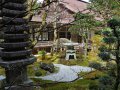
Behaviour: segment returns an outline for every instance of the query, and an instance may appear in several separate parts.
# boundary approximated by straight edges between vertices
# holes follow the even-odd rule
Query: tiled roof
[[[88,10],[87,9],[87,5],[90,4],[81,0],[60,0],[59,6],[61,7],[61,10],[63,10],[60,15],[60,17],[59,15],[60,19],[58,23],[69,23],[73,21],[75,19],[73,17],[73,13],[75,13],[79,12],[93,14],[93,13]],[[46,22],[48,22],[48,23],[53,21],[54,15],[54,9],[52,5],[51,6],[49,9],[50,10],[52,10],[52,12],[49,12]],[[42,21],[41,16],[42,18],[42,13],[39,15],[37,15],[32,18],[32,22],[33,21],[41,22]],[[96,20],[101,20],[101,18],[95,17]],[[72,12],[69,12],[70,11]]]
[[[77,12],[86,10],[87,8],[88,3],[84,2],[80,0],[61,0],[61,2],[59,2],[65,6],[65,7],[74,12]]]

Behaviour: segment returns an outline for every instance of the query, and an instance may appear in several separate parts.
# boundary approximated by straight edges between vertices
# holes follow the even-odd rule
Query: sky
[[[82,0],[88,2],[90,1],[88,0]]]
[[[43,2],[43,0],[38,0],[38,2]],[[82,0],[88,2],[90,1],[88,0]]]

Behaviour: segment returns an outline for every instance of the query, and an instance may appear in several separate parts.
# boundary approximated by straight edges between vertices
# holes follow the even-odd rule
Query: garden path
[[[36,78],[40,78],[44,80],[50,80],[60,82],[69,82],[74,80],[78,78],[78,74],[81,72],[89,72],[93,70],[93,69],[89,67],[80,66],[74,65],[76,66],[68,66],[60,64],[53,64],[60,69],[59,70],[57,73],[53,73],[45,76],[35,77]]]

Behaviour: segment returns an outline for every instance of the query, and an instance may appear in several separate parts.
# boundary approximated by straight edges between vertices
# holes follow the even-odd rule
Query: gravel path
[[[0,75],[0,76],[0,81],[6,78],[4,77],[6,76]]]
[[[61,82],[67,82],[75,80],[77,77],[78,79],[78,77],[77,73],[84,72],[89,72],[93,70],[93,69],[89,67],[77,66],[78,65],[74,66],[68,66],[60,64],[53,64],[57,67],[59,67],[59,71],[56,73],[51,74],[41,77],[34,77],[37,78],[42,78],[44,80],[49,80]]]

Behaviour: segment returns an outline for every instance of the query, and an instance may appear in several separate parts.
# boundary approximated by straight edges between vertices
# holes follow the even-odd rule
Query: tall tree
[[[82,44],[83,42],[85,46],[84,50],[85,52],[84,53],[86,59],[87,56],[88,42],[88,40],[90,40],[89,34],[91,31],[92,30],[96,29],[94,28],[96,24],[97,26],[98,22],[95,20],[93,15],[85,14],[83,14],[79,12],[75,14],[74,18],[75,20],[70,27],[69,30],[71,33],[75,33],[81,36],[82,36],[82,41],[83,39]]]
[[[106,42],[106,45],[105,46],[101,46],[100,51],[102,52],[98,55],[104,60],[108,60],[106,61],[115,60],[117,68],[116,71],[116,81],[114,85],[114,90],[119,90],[120,78],[120,18],[115,18],[111,19],[109,22],[108,20],[108,25],[109,25],[111,29],[105,29],[103,32],[104,37],[103,40],[105,44]]]
[[[118,12],[120,9],[119,5],[120,7],[120,1],[118,0],[90,0],[91,3],[89,4],[88,9],[90,9],[96,16],[101,18],[103,20],[104,26],[107,26],[107,21],[113,17],[114,16],[120,16],[120,12]]]

